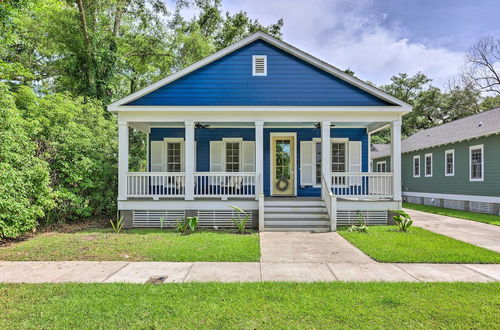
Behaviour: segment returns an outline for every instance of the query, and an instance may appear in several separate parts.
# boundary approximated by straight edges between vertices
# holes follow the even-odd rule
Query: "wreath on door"
[[[282,192],[287,190],[289,186],[289,180],[285,177],[280,177],[277,181],[275,186],[277,190],[278,190]]]

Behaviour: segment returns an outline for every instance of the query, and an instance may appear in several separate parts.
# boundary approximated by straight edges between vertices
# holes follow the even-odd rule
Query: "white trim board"
[[[183,199],[161,199],[157,201],[150,200],[134,200],[118,201],[118,210],[169,210],[167,209],[175,210],[223,210],[230,211],[232,204],[246,210],[258,210],[258,202],[253,197],[245,200],[240,199],[216,200],[211,199],[209,200],[198,200],[187,201]]]
[[[395,110],[406,112],[410,112],[412,107],[408,104],[369,84],[348,74],[343,71],[292,46],[261,31],[259,31],[209,56],[155,83],[125,97],[107,106],[109,111],[119,111],[121,106],[139,98],[194,71],[227,55],[259,39],[263,40],[278,48],[291,54],[331,74],[367,92],[388,102],[395,104]]]
[[[432,198],[446,199],[455,200],[468,201],[481,202],[496,203],[500,203],[500,197],[485,196],[471,195],[459,195],[449,194],[433,193],[411,192],[403,192],[403,196],[419,197]]]
[[[270,188],[270,196],[297,197],[297,185],[298,187],[297,178],[298,167],[301,164],[297,164],[298,157],[297,152],[297,132],[269,132],[269,149],[270,163],[269,161],[270,166],[269,170],[270,170],[269,182]],[[273,159],[272,150],[273,137],[277,136],[288,137],[293,137],[294,141],[294,165],[293,167],[294,171],[293,176],[294,174],[294,192],[292,196],[284,195],[273,195],[274,191],[273,182],[274,173],[273,168],[274,163]]]

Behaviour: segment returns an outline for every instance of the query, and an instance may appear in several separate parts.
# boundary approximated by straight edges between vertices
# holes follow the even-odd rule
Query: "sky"
[[[233,13],[243,10],[266,25],[274,23],[280,18],[284,18],[283,40],[304,51],[341,69],[351,68],[359,78],[373,82],[378,85],[388,83],[391,76],[404,72],[411,74],[421,71],[433,79],[433,85],[445,89],[449,80],[457,76],[464,61],[465,50],[481,37],[486,36],[500,37],[500,0],[295,0],[223,0],[223,8]]]

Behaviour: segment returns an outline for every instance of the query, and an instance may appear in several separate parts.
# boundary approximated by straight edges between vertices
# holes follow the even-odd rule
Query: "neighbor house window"
[[[479,145],[475,146],[471,146],[469,149],[469,157],[470,177],[470,181],[483,181],[484,177],[484,150],[483,145]]]
[[[448,176],[453,176],[454,174],[454,150],[447,150],[445,153],[445,175]]]
[[[414,156],[413,159],[413,177],[420,177],[420,156]]]
[[[170,172],[181,172],[181,143],[179,142],[167,142],[166,152],[167,154],[167,171]]]
[[[226,142],[225,148],[226,154],[226,172],[239,172],[240,170],[240,143],[238,142]]]
[[[322,168],[321,163],[321,156],[322,158],[321,150],[321,142],[315,142],[313,143],[314,147],[314,151],[313,149],[314,154],[315,166],[315,181],[316,185],[321,185]]]
[[[426,154],[425,157],[425,176],[427,177],[431,177],[432,175],[432,153],[430,154]]]
[[[386,161],[381,161],[383,162],[377,162],[377,172],[386,172]]]

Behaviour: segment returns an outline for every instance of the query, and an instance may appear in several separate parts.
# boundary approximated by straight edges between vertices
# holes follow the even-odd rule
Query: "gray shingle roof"
[[[438,126],[423,130],[407,138],[402,141],[402,152],[404,153],[427,148],[460,141],[491,134],[500,133],[500,108],[496,108],[491,110],[476,114]],[[391,154],[390,145],[378,145],[377,151],[372,151],[372,157],[373,159],[387,156]]]

